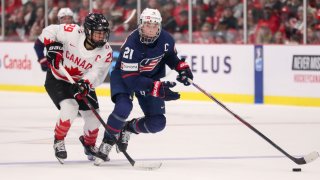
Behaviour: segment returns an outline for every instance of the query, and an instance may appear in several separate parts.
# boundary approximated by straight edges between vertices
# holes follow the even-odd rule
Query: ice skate
[[[61,164],[64,164],[64,159],[68,158],[67,157],[67,153],[65,148],[65,144],[64,140],[56,140],[55,138],[53,148],[54,148],[55,154],[56,157]]]
[[[123,151],[126,151],[128,146],[128,142],[130,139],[131,132],[130,132],[126,130],[122,130],[120,134],[119,138],[116,144],[117,144],[116,149],[117,153],[119,153]]]
[[[117,153],[119,153],[123,151],[126,151],[128,146],[128,143],[130,139],[130,137],[132,133],[137,134],[139,134],[132,128],[132,124],[136,122],[139,119],[135,118],[130,121],[126,122],[126,123],[124,127],[120,133],[117,143],[116,142],[117,146],[116,147]]]
[[[102,142],[99,148],[99,150],[97,154],[96,153],[96,157],[95,160],[94,165],[99,166],[102,162],[109,161],[110,161],[109,156],[109,154],[111,150],[113,145],[107,144],[109,143]]]
[[[96,156],[98,152],[98,148],[95,146],[85,145],[84,141],[84,137],[82,136],[80,136],[79,139],[82,144],[84,148],[84,152],[87,156],[88,160],[93,161],[95,160],[95,156]]]

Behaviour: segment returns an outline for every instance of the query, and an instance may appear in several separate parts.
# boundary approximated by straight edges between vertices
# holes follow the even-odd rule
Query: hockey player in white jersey
[[[84,120],[83,135],[79,138],[84,147],[86,156],[88,155],[89,160],[93,160],[97,150],[95,145],[98,134],[100,123],[96,118],[87,105],[82,101],[82,97],[86,96],[95,109],[98,110],[99,106],[95,91],[95,87],[99,86],[103,82],[107,75],[112,59],[112,50],[108,42],[110,32],[108,20],[102,14],[90,13],[85,19],[84,24],[82,28],[74,24],[51,25],[45,28],[39,38],[46,46],[47,50],[47,57],[49,64],[49,69],[47,73],[45,84],[45,89],[57,108],[61,111],[54,130],[54,146],[55,155],[62,165],[67,157],[67,152],[65,146],[65,139],[73,121],[79,112]],[[78,84],[71,84],[58,67],[61,63],[68,72]]]

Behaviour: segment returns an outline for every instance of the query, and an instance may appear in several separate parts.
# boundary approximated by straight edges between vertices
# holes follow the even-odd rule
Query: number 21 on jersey
[[[134,50],[129,48],[130,47],[126,47],[124,53],[123,54],[123,58],[130,59],[131,61],[132,57]]]

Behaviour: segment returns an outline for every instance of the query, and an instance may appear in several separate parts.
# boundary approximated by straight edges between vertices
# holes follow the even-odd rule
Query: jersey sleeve
[[[44,44],[38,39],[37,39],[34,44],[34,48],[38,58],[38,61],[43,58],[45,57],[44,52]]]
[[[57,41],[63,43],[66,41],[67,35],[65,34],[67,29],[65,29],[65,24],[60,24],[62,25],[51,25],[44,28],[40,36],[39,35],[39,40],[45,45],[52,43]]]
[[[95,88],[102,84],[106,77],[109,71],[110,66],[112,61],[112,50],[110,46],[111,45],[105,45],[105,47],[100,49],[97,57],[97,58],[91,69],[85,74],[84,75],[82,79],[87,80],[89,81],[93,89],[94,88]]]

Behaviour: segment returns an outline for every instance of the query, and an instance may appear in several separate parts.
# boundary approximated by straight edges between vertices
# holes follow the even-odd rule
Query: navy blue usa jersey
[[[162,30],[159,37],[154,43],[150,44],[144,44],[140,42],[138,28],[132,32],[122,46],[119,58],[116,64],[116,70],[120,70],[122,78],[124,82],[129,89],[129,91],[147,91],[152,88],[154,81],[164,77],[166,73],[165,70],[165,66],[168,65],[172,70],[176,67],[179,61],[175,47],[175,42],[171,35],[167,31]]]

